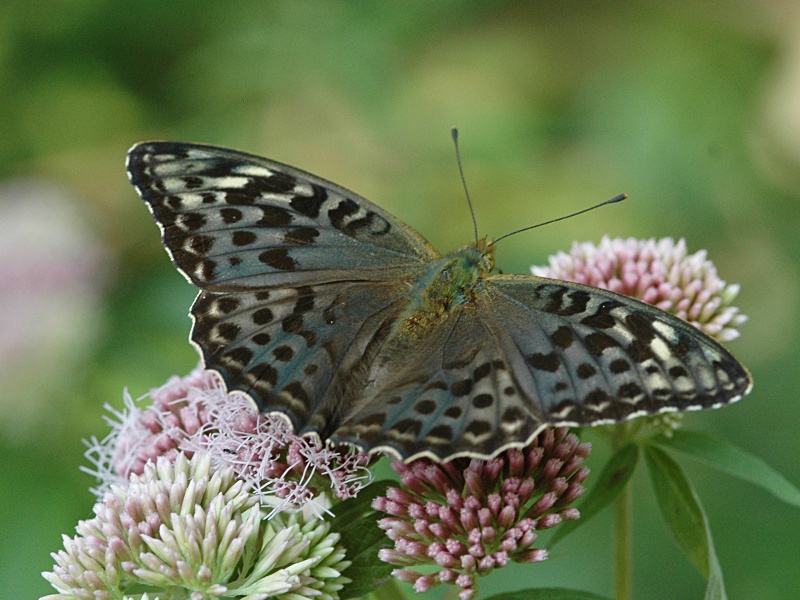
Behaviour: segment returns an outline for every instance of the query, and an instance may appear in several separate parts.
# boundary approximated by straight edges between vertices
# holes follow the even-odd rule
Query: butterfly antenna
[[[473,222],[475,241],[478,242],[478,229],[476,216],[473,207],[464,174],[458,141],[458,131],[456,127],[451,128],[451,133],[455,148],[456,155],[461,181],[466,195]]]
[[[503,235],[492,242],[490,245],[495,245],[500,241],[513,235],[560,221],[582,214],[609,204],[619,202],[629,197],[628,195],[623,193],[616,196],[610,199],[595,205],[567,215],[530,226],[519,229]]]

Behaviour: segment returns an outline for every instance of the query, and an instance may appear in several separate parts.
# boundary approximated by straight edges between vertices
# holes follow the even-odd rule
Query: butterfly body
[[[420,334],[424,335],[425,324],[447,317],[455,307],[473,302],[475,298],[474,289],[477,282],[489,274],[494,267],[493,248],[485,238],[472,243],[439,260],[432,262],[430,266],[412,285],[409,308],[400,320],[401,328],[410,335],[422,328]]]
[[[484,238],[443,257],[419,234],[376,205],[346,189],[295,168],[252,155],[211,146],[168,142],[147,142],[130,149],[128,163],[129,176],[162,229],[164,244],[178,268],[201,291],[192,307],[192,338],[208,368],[219,373],[229,390],[247,395],[262,412],[283,415],[299,433],[359,446],[369,452],[388,451],[408,460],[421,455],[444,460],[457,456],[491,456],[509,447],[526,445],[545,426],[614,423],[645,414],[716,407],[736,400],[749,391],[751,383],[746,370],[719,344],[676,317],[628,297],[584,285],[530,276],[494,274],[493,244]]]

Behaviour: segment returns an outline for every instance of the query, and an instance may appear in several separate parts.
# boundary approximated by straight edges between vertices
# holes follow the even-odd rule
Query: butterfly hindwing
[[[252,155],[213,146],[168,142],[148,142],[135,145],[128,154],[128,175],[162,229],[164,244],[178,267],[197,287],[214,291],[233,291],[357,279],[387,281],[411,278],[425,262],[439,255],[418,233],[376,205],[346,189],[295,168]]]
[[[519,445],[535,435],[546,422],[539,406],[519,390],[511,365],[507,362],[499,343],[476,309],[462,305],[453,310],[446,320],[436,325],[424,339],[410,347],[390,342],[372,363],[364,396],[343,419],[341,426],[333,434],[333,439],[356,444],[368,448],[380,448],[410,458],[421,456],[442,459],[458,456],[489,456],[510,445]]]
[[[407,303],[406,290],[396,284],[373,282],[341,282],[302,287],[231,293],[201,292],[191,309],[194,322],[192,338],[202,355],[207,366],[220,374],[229,391],[239,391],[250,397],[263,413],[277,412],[287,416],[297,432],[326,434],[326,428],[337,421],[341,412],[350,408],[344,391],[353,376],[389,334],[392,324]]]

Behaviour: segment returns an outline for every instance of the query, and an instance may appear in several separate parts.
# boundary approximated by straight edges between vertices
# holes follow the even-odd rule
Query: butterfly
[[[300,435],[311,435],[329,443],[354,445],[370,453],[385,451],[408,461],[423,456],[442,461],[461,456],[489,458],[509,448],[526,446],[547,426],[584,426],[622,422],[641,415],[718,407],[742,398],[752,388],[749,373],[725,348],[686,322],[638,300],[590,286],[527,275],[492,274],[494,244],[484,237],[444,257],[413,229],[378,206],[341,186],[279,162],[222,147],[176,142],[144,142],[129,150],[127,165],[130,180],[161,227],[163,243],[177,267],[200,291],[192,306],[192,338],[207,368],[218,373],[229,391],[246,395],[261,412],[282,415]]]

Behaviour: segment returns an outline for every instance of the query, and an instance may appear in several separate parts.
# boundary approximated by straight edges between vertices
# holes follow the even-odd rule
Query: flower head
[[[58,185],[44,179],[11,179],[0,182],[0,306],[0,378],[5,392],[0,396],[0,434],[7,439],[20,438],[48,429],[47,416],[64,414],[51,401],[62,396],[60,391],[73,384],[92,354],[91,349],[102,327],[104,315],[102,298],[112,257],[84,217],[92,211],[81,205],[86,201]]]
[[[180,451],[189,455],[199,452],[209,455],[216,465],[230,466],[238,477],[247,482],[264,503],[271,503],[278,510],[285,506],[298,507],[310,502],[318,513],[326,508],[325,499],[318,497],[328,491],[341,500],[353,496],[372,479],[366,467],[370,457],[357,451],[326,448],[316,439],[296,435],[289,424],[278,415],[260,415],[243,395],[226,393],[216,374],[198,367],[185,378],[174,377],[162,387],[150,392],[152,405],[140,409],[128,396],[125,411],[114,413],[115,419],[108,419],[113,431],[102,441],[92,440],[87,455],[95,467],[91,472],[101,481],[97,491],[100,496],[110,484],[124,482],[130,473],[142,473],[146,463],[162,456],[173,459]]]
[[[130,590],[163,598],[231,598],[245,596],[253,598],[295,598],[300,594],[333,600],[347,579],[340,574],[349,564],[338,544],[339,535],[330,533],[327,524],[315,518],[305,520],[300,513],[282,516],[277,522],[267,522],[257,499],[229,467],[214,469],[209,456],[197,454],[190,460],[179,453],[173,460],[164,456],[146,464],[141,475],[131,474],[128,486],[114,486],[94,508],[95,518],[79,522],[75,538],[64,537],[64,549],[52,555],[57,564],[52,572],[42,574],[59,593],[42,600],[71,599],[102,600],[121,597]]]
[[[390,515],[380,520],[379,525],[394,543],[394,548],[379,551],[380,560],[402,567],[392,573],[400,579],[412,583],[417,591],[425,591],[442,583],[449,583],[462,587],[461,598],[467,600],[475,595],[477,578],[510,562],[538,562],[547,559],[547,550],[535,547],[538,531],[579,517],[578,510],[568,506],[584,492],[583,483],[590,471],[582,465],[590,450],[590,444],[582,444],[565,428],[545,429],[532,444],[522,449],[511,449],[490,460],[459,458],[442,464],[422,458],[407,464],[396,462],[392,466],[400,473],[403,487],[387,489],[386,495],[375,499],[373,507]],[[422,574],[409,567],[426,565],[438,567],[435,573]]]
[[[739,292],[739,285],[728,284],[718,276],[715,266],[706,258],[706,250],[688,256],[685,240],[681,239],[676,242],[671,238],[641,240],[633,239],[611,239],[605,236],[598,245],[588,242],[574,243],[569,254],[562,252],[550,257],[548,267],[532,267],[532,273],[538,276],[561,279],[591,285],[634,297],[680,317],[720,341],[730,341],[740,336],[737,327],[746,320],[737,307],[729,306]]]

